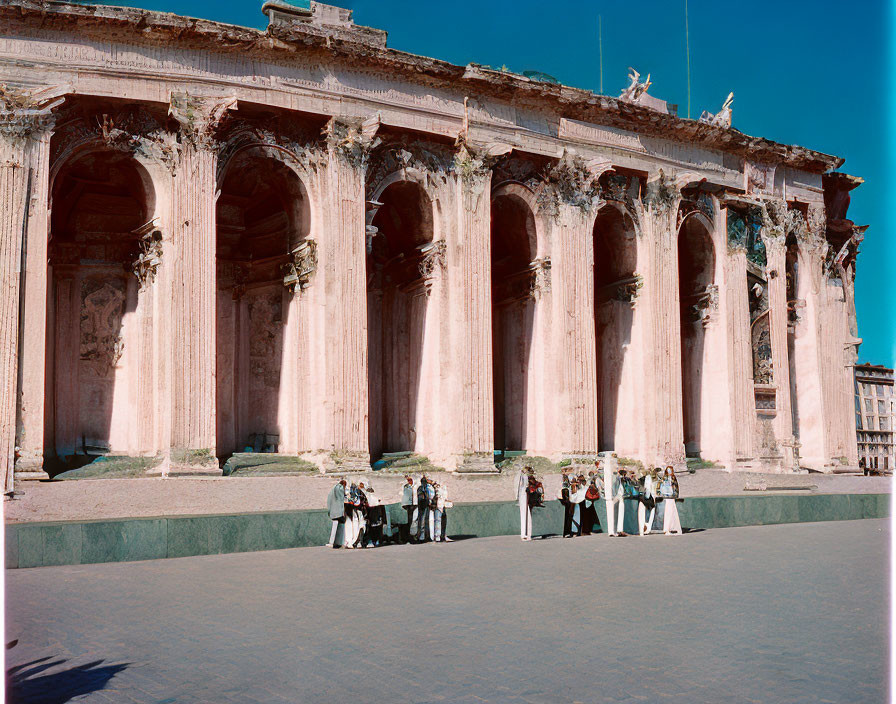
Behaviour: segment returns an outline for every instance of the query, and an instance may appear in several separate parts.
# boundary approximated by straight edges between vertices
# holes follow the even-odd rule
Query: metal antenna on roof
[[[688,2],[685,0],[685,21],[686,43],[686,60],[687,82],[687,118],[691,119],[691,87],[690,64],[689,41],[688,12]]]
[[[602,47],[602,20],[601,15],[598,16],[599,24],[599,62],[600,72],[599,93],[603,95],[603,70]]]

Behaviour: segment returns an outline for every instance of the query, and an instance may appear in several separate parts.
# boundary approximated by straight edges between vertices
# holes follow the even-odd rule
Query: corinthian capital
[[[544,179],[556,201],[577,207],[586,212],[590,212],[600,200],[600,192],[599,179],[602,174],[612,169],[612,164],[608,161],[596,159],[586,160],[573,152],[564,150],[563,156],[547,172]]]
[[[673,174],[667,174],[660,168],[657,173],[650,177],[647,182],[643,202],[646,209],[656,214],[667,214],[676,209],[681,198],[681,190],[690,183],[702,180],[699,176],[691,173]]]
[[[54,108],[58,107],[65,100],[59,93],[64,89],[56,88],[48,88],[37,90],[20,89],[0,83],[0,136],[17,143],[31,138],[43,131],[52,129],[55,121]]]
[[[182,142],[197,149],[212,149],[216,147],[215,131],[228,110],[233,109],[238,101],[235,97],[221,98],[200,97],[184,93],[172,93],[168,113],[179,125]]]
[[[331,118],[324,129],[324,134],[328,148],[334,152],[337,156],[356,168],[362,168],[366,166],[372,150],[379,145],[381,141],[376,135],[380,125],[380,115],[377,113],[365,119],[338,117]]]
[[[471,184],[481,180],[486,175],[499,159],[512,151],[512,146],[501,143],[491,143],[479,144],[468,140],[466,133],[462,132],[457,137],[456,150],[453,167],[455,172],[464,183]]]

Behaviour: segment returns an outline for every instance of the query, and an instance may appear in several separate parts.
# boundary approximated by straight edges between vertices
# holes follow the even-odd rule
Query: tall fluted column
[[[323,234],[318,249],[318,266],[326,282],[325,320],[326,360],[324,448],[330,452],[329,461],[323,462],[329,470],[370,469],[368,424],[369,420],[365,210],[365,169],[369,153],[378,141],[374,136],[379,123],[375,119],[363,122],[333,118],[327,126],[328,160],[326,178],[328,202],[326,212],[327,231]]]
[[[724,287],[722,292],[724,317],[728,350],[728,373],[730,381],[726,394],[731,410],[731,432],[732,444],[728,467],[733,470],[739,462],[747,462],[753,459],[753,430],[755,415],[751,346],[750,318],[747,277],[747,260],[745,247],[729,239],[725,255]],[[728,233],[728,208],[721,210],[722,231]]]
[[[644,460],[651,465],[683,465],[685,461],[682,394],[681,344],[678,266],[677,210],[681,195],[678,188],[661,173],[648,182],[641,221],[643,245],[639,252],[639,263],[644,282],[638,301],[643,301],[644,419]]]
[[[784,456],[783,464],[784,469],[798,470],[798,459],[794,454],[794,444],[791,402],[790,368],[787,333],[788,322],[786,280],[786,261],[785,240],[783,234],[766,230],[763,234],[763,241],[766,248],[769,303],[769,325],[772,361],[773,382],[775,386],[775,416],[773,425],[776,441]]]
[[[188,465],[192,468],[218,472],[214,459],[216,446],[216,383],[215,335],[216,325],[216,177],[217,159],[214,132],[223,114],[235,103],[234,99],[224,101],[174,94],[168,112],[180,124],[181,142],[180,157],[171,183],[170,226],[175,253],[171,275],[171,343],[172,351],[170,385],[172,409],[170,434],[171,460],[174,465]]]
[[[28,93],[4,89],[0,94],[0,466],[4,479],[4,491],[12,491],[15,470],[19,478],[46,478],[42,469],[43,451],[43,385],[45,356],[48,176],[49,170],[49,141],[54,119],[52,111],[63,99],[49,99],[45,93]],[[16,467],[16,444],[24,445],[25,453]]]
[[[461,139],[455,161],[457,229],[449,243],[447,254],[450,290],[452,339],[455,349],[452,362],[455,383],[455,450],[457,470],[466,472],[493,471],[494,429],[490,246],[490,216],[491,156]]]

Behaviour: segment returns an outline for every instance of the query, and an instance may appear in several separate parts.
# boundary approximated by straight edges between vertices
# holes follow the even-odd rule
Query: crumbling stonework
[[[746,135],[731,127],[731,101],[703,120],[682,120],[636,73],[617,99],[475,65],[459,66],[390,49],[383,31],[353,25],[350,12],[312,2],[308,10],[268,1],[269,28],[261,31],[148,11],[34,0],[0,0],[0,277],[1,465],[7,476],[44,476],[43,467],[104,453],[163,457],[163,464],[203,465],[248,447],[307,457],[328,469],[364,469],[383,452],[414,452],[454,471],[493,470],[495,450],[559,458],[612,450],[648,464],[682,463],[692,454],[737,470],[786,471],[856,460],[851,391],[858,336],[854,306],[855,257],[865,232],[846,217],[850,193],[862,180],[836,171],[842,158]]]

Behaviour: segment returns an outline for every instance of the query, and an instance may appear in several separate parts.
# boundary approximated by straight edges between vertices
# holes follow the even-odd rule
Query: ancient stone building
[[[496,447],[557,459],[609,450],[653,464],[683,463],[688,454],[734,468],[786,471],[858,461],[852,399],[857,337],[853,295],[855,256],[863,230],[847,219],[849,192],[862,180],[836,171],[843,159],[746,135],[730,127],[731,105],[698,121],[681,119],[635,75],[619,99],[477,65],[459,66],[386,48],[386,32],[353,25],[350,12],[310,2],[303,8],[271,0],[266,32],[143,10],[30,0],[0,0],[0,276],[0,435],[6,476],[39,477],[49,462],[81,454],[159,455],[172,465],[219,471],[214,460],[246,447],[308,457],[327,469],[365,468],[384,451],[413,451],[461,472],[490,469]]]

